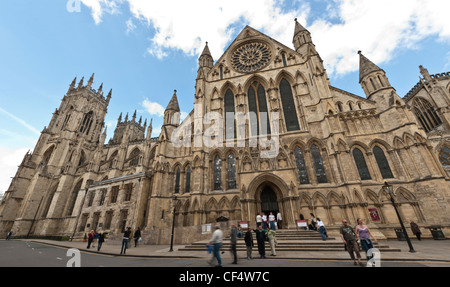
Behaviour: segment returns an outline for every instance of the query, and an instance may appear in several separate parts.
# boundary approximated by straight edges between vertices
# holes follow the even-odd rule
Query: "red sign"
[[[381,221],[380,215],[379,214],[377,208],[369,208],[369,213],[371,217],[372,221]]]

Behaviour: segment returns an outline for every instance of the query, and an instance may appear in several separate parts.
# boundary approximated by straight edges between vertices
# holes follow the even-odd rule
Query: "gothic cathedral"
[[[393,194],[403,221],[415,220],[423,230],[435,224],[450,232],[450,73],[431,75],[422,65],[420,82],[404,97],[399,97],[385,72],[360,52],[360,83],[366,97],[357,96],[331,85],[321,58],[308,31],[296,21],[293,40],[294,50],[247,25],[218,60],[214,61],[207,43],[200,57],[195,89],[194,109],[181,123],[176,90],[164,112],[164,122],[159,137],[152,138],[152,124],[132,116],[119,117],[112,138],[106,143],[106,130],[104,122],[112,91],[105,98],[101,86],[96,90],[92,87],[93,75],[88,82],[74,80],[48,125],[44,128],[33,152],[26,154],[0,205],[0,235],[5,236],[11,229],[16,237],[32,236],[37,237],[61,236],[81,238],[92,229],[108,232],[110,239],[119,238],[126,227],[141,228],[146,244],[168,244],[173,223],[179,245],[206,238],[202,234],[202,226],[213,224],[221,217],[237,223],[244,221],[255,227],[256,213],[281,212],[284,228],[295,228],[301,213],[308,219],[311,213],[320,218],[331,232],[337,231],[343,218],[356,225],[356,218],[362,218],[380,238],[392,238],[399,223],[389,196],[383,186],[386,182],[393,187]]]

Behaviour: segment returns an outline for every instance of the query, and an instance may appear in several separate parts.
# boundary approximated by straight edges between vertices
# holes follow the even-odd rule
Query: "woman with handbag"
[[[368,252],[369,250],[374,248],[373,244],[373,242],[378,243],[375,237],[371,234],[370,230],[367,226],[363,224],[362,218],[358,218],[357,221],[358,225],[355,227],[356,233],[360,240],[362,249],[366,252],[366,255],[368,260],[372,258],[374,256],[368,256]],[[374,242],[370,239],[372,236]]]

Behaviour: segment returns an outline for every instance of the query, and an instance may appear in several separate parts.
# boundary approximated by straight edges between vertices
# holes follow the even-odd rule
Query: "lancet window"
[[[353,151],[353,156],[359,173],[361,180],[370,180],[371,178],[371,176],[363,154],[358,148],[355,148]]]
[[[287,132],[300,130],[297,115],[295,104],[292,91],[291,86],[287,80],[283,79],[280,84],[280,92],[283,109],[284,113],[286,128]]]
[[[390,167],[386,157],[383,151],[380,147],[376,146],[375,146],[373,150],[373,153],[377,162],[380,172],[384,180],[385,179],[394,178],[393,174]]]

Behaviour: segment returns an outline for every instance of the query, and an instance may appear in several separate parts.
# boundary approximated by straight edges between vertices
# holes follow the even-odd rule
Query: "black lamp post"
[[[175,218],[176,204],[177,196],[174,196],[173,199],[173,220],[172,225],[171,242],[169,252],[173,252],[173,246],[174,234]]]
[[[390,199],[393,205],[398,218],[403,232],[407,242],[410,249],[409,252],[414,253],[415,253],[415,251],[410,240],[404,225],[400,215],[397,209],[395,201],[393,195],[393,186],[388,184],[386,181],[382,189],[390,196]]]

